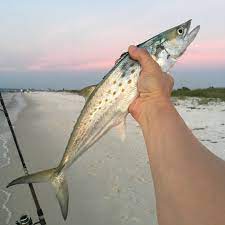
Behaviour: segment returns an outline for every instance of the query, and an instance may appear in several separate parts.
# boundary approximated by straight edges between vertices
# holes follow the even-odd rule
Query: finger
[[[138,61],[141,65],[142,69],[142,71],[149,72],[149,74],[155,74],[155,73],[160,71],[160,67],[159,66],[150,55],[147,50],[142,48],[138,48],[135,46],[130,46],[128,50],[130,55],[133,59]]]

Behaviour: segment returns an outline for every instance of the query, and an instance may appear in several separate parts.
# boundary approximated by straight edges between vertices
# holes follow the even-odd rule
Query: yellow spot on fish
[[[130,66],[132,67],[136,64],[133,63],[131,63]]]
[[[109,90],[108,93],[109,95],[111,92],[111,90]]]
[[[101,101],[97,102],[100,104],[103,102]]]
[[[114,81],[113,84],[116,84],[116,81]]]
[[[122,83],[119,83],[119,86],[122,86]]]
[[[123,87],[121,91],[124,92],[125,90]]]
[[[131,80],[128,80],[128,84],[132,83],[131,82]]]
[[[102,107],[99,107],[99,111],[101,108]]]
[[[131,69],[131,73],[134,73],[135,72],[134,68],[132,71]]]
[[[116,91],[114,91],[113,94],[114,96],[116,93]]]
[[[109,99],[105,99],[105,102],[109,101],[107,100]]]

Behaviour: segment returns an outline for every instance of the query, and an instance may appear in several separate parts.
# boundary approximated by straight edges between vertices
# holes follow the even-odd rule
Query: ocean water
[[[2,167],[6,167],[10,165],[10,161],[8,145],[11,140],[11,134],[5,117],[3,112],[0,111],[0,171]],[[18,93],[4,93],[2,95],[11,120],[12,124],[14,124],[19,114],[26,105],[22,94]],[[9,224],[10,219],[12,214],[10,210],[7,206],[7,203],[11,195],[11,193],[7,191],[5,187],[0,182],[0,220],[1,220],[0,224]]]

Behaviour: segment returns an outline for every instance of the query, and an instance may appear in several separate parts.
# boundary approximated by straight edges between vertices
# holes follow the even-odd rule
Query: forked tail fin
[[[54,188],[61,210],[64,220],[66,220],[68,212],[69,193],[68,192],[68,185],[63,172],[58,172],[56,167],[52,169],[46,170],[25,176],[17,178],[7,185],[7,188],[14,185],[20,184],[31,183],[35,183],[50,182]]]

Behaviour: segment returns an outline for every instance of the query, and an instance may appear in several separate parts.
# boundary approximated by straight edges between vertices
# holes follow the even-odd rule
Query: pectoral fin
[[[124,119],[120,124],[115,127],[118,132],[119,136],[122,141],[124,141],[126,137],[126,120]]]
[[[122,62],[122,58],[123,60],[128,54],[128,52],[125,52],[121,54],[120,58],[119,58],[115,61],[115,65],[119,63],[121,60]]]

